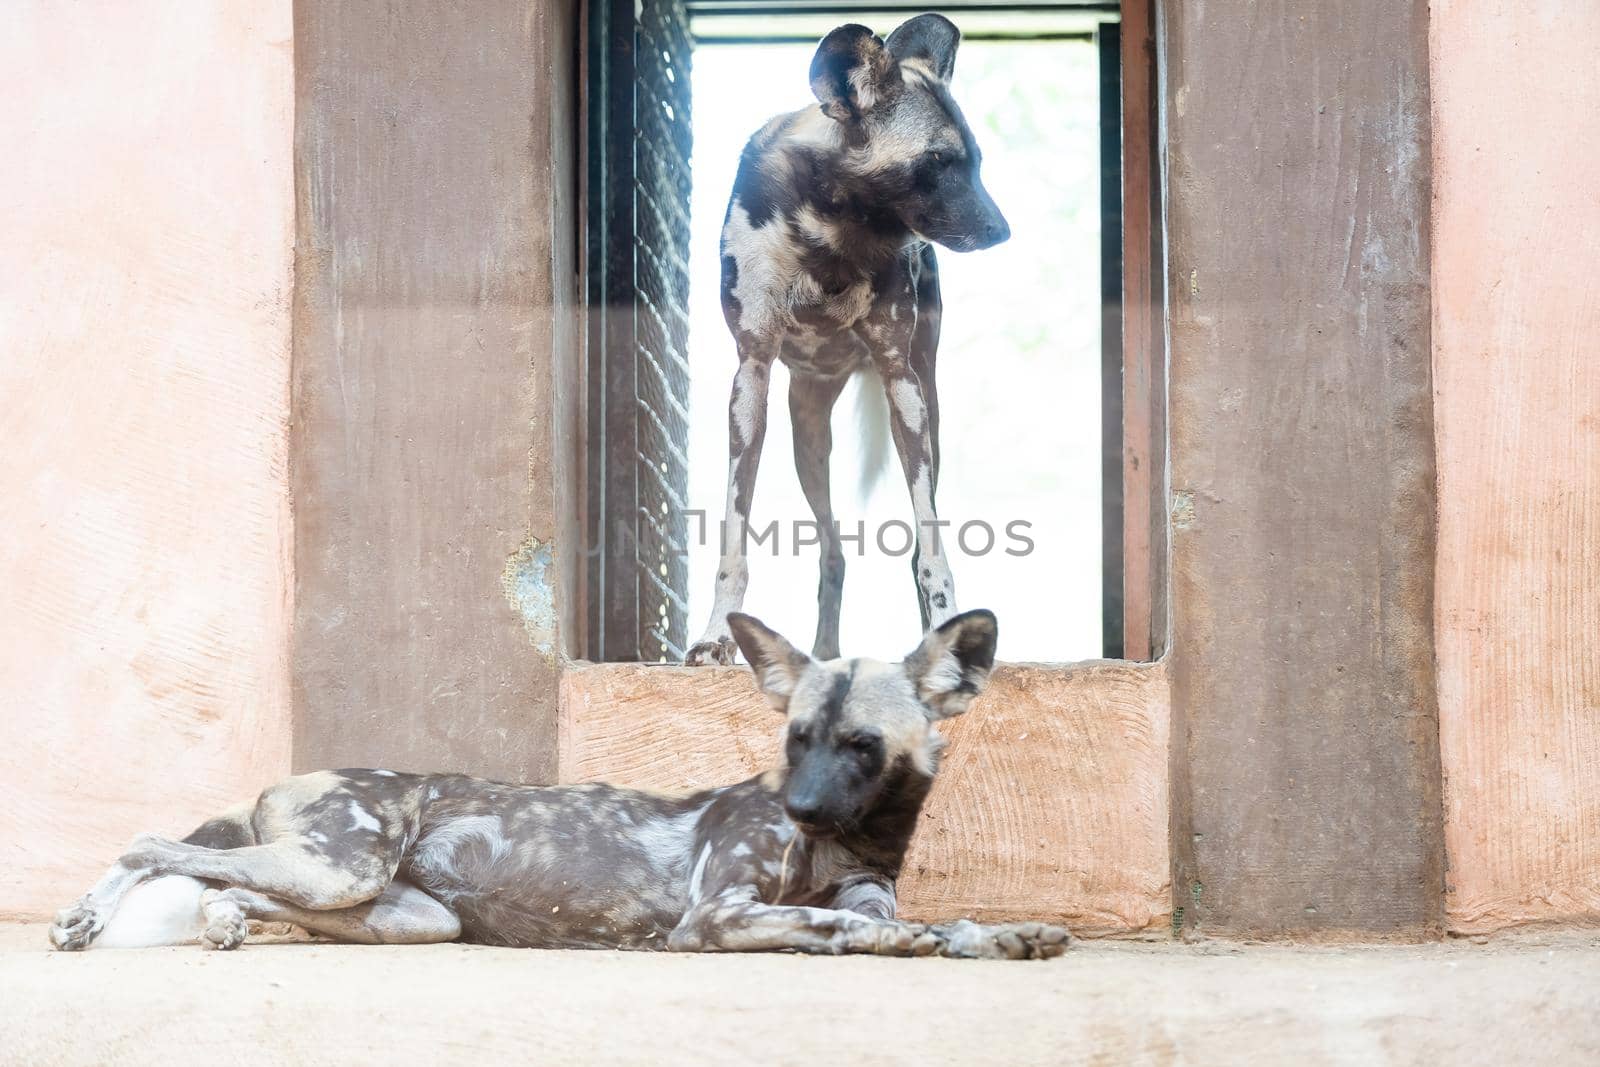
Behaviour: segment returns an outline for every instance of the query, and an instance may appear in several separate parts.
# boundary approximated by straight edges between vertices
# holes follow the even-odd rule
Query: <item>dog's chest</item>
[[[816,234],[808,235],[798,224],[779,215],[758,226],[752,225],[743,207],[735,200],[722,233],[722,253],[731,264],[724,271],[724,297],[740,331],[756,337],[771,338],[787,332],[800,331],[823,335],[854,327],[870,314],[876,297],[876,286],[866,273],[840,259],[839,255],[820,252]]]
[[[820,324],[814,326],[800,325],[785,331],[779,344],[778,356],[792,373],[832,378],[852,372],[866,362],[869,352],[864,342],[851,330]]]

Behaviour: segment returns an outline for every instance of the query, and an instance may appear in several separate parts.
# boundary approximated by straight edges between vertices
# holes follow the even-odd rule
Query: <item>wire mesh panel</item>
[[[681,659],[686,634],[686,517],[688,414],[687,316],[690,199],[690,40],[684,0],[598,0],[591,6],[589,297],[596,312],[590,340],[590,420],[588,656],[609,661]]]

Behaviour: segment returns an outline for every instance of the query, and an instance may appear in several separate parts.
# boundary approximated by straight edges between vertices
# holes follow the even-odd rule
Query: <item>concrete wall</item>
[[[1434,143],[1434,354],[1440,497],[1437,633],[1448,862],[1447,922],[1456,931],[1484,930],[1526,921],[1600,917],[1600,533],[1600,191],[1600,72],[1592,48],[1600,38],[1600,7],[1590,3],[1485,4],[1474,0],[1433,0],[1431,27]]]
[[[0,49],[1,204],[6,207],[0,273],[0,492],[5,511],[0,566],[0,914],[52,911],[80,892],[136,831],[178,831],[254,791],[289,767],[288,606],[290,523],[286,469],[292,223],[292,56],[289,0],[177,4],[164,0],[82,5],[19,0],[7,5]]]

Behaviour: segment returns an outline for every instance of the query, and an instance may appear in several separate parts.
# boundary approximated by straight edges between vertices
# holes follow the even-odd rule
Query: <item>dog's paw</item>
[[[105,926],[107,916],[90,905],[83,899],[57,913],[49,930],[50,941],[57,949],[65,951],[77,951],[87,947]]]
[[[236,918],[225,917],[211,921],[198,939],[203,949],[228,951],[238,948],[244,941],[248,934],[247,922],[240,916]]]
[[[897,922],[880,923],[869,922],[842,932],[835,940],[836,951],[891,956],[924,956],[936,954],[943,945],[943,940],[926,925]]]
[[[1071,946],[1072,936],[1066,928],[1039,922],[1024,922],[995,928],[997,941],[1010,959],[1047,959],[1061,956]]]
[[[943,940],[941,955],[960,958],[1007,959],[1047,959],[1062,955],[1071,944],[1071,935],[1065,928],[1037,922],[996,925],[982,925],[963,920],[937,929]]]
[[[724,637],[713,641],[701,641],[692,646],[686,654],[683,661],[685,666],[734,665],[737,647],[732,637]]]
[[[242,944],[248,934],[248,925],[243,908],[225,895],[225,891],[209,890],[202,897],[202,908],[207,924],[199,939],[202,948],[210,950],[233,950]]]

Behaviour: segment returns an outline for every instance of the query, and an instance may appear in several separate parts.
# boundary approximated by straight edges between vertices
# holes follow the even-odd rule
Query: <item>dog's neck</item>
[[[826,842],[844,848],[864,867],[891,880],[898,877],[922,809],[932,785],[933,777],[904,764],[894,772],[873,804],[855,826]]]
[[[804,164],[792,169],[788,194],[793,204],[811,209],[818,219],[834,231],[829,245],[813,245],[813,253],[827,264],[822,273],[855,279],[871,277],[905,251],[923,242],[850,165],[844,151],[813,151],[804,154]]]

